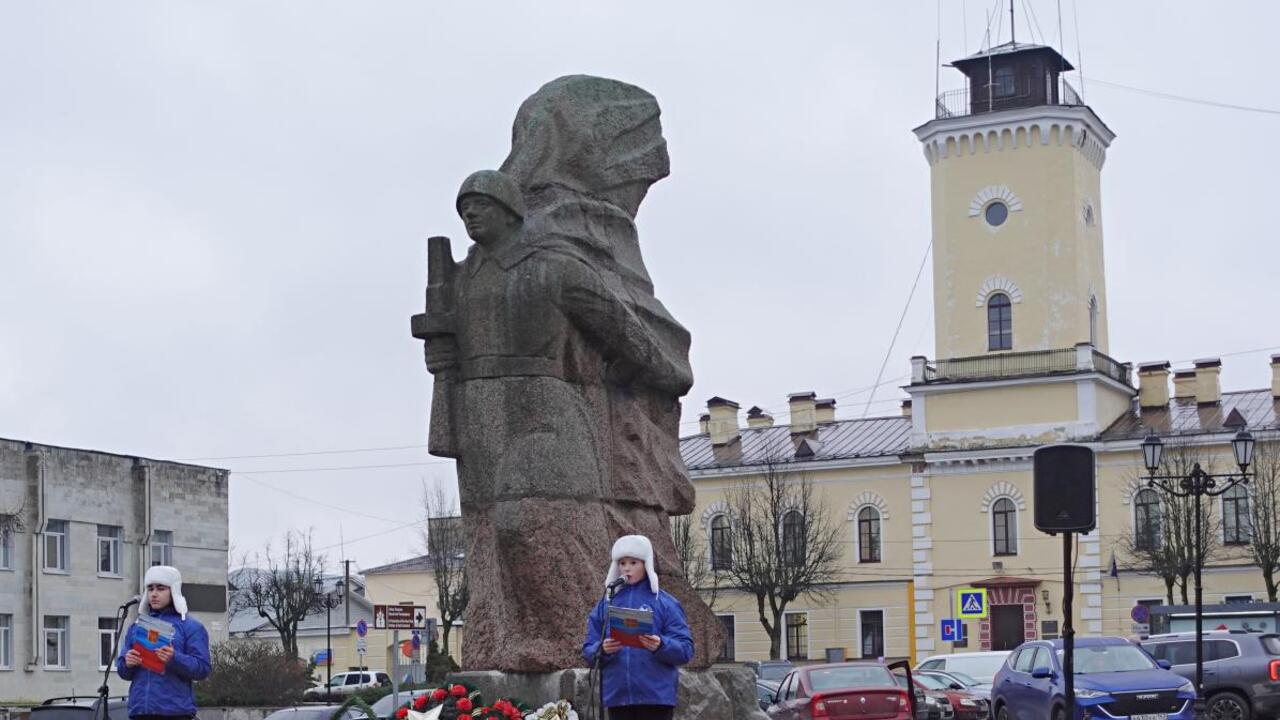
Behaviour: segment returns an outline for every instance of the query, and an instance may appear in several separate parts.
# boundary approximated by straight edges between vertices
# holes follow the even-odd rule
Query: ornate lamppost
[[[325,693],[326,699],[330,699],[333,659],[331,641],[331,611],[342,602],[342,594],[344,587],[344,582],[340,578],[336,583],[333,592],[326,592],[323,577],[316,577],[314,581],[315,585],[316,602],[318,606],[323,606],[326,610],[326,688]]]
[[[1255,444],[1253,436],[1246,430],[1240,430],[1231,441],[1234,457],[1239,469],[1238,473],[1211,474],[1204,471],[1197,461],[1187,475],[1156,475],[1161,465],[1164,446],[1160,438],[1151,434],[1140,444],[1148,474],[1148,486],[1172,496],[1194,498],[1195,561],[1194,566],[1195,601],[1195,637],[1196,657],[1195,686],[1196,698],[1194,708],[1196,720],[1204,719],[1203,663],[1202,570],[1204,558],[1202,531],[1201,500],[1204,496],[1219,496],[1239,484],[1247,483],[1250,475],[1246,470],[1251,463]]]

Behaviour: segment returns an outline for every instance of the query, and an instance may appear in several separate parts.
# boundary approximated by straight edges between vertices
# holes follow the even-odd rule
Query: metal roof
[[[1223,392],[1219,403],[1199,405],[1194,397],[1174,398],[1166,407],[1152,408],[1135,408],[1118,419],[1100,435],[1099,440],[1140,439],[1150,434],[1162,436],[1178,436],[1225,433],[1233,433],[1240,428],[1228,425],[1226,421],[1233,411],[1238,411],[1250,431],[1280,428],[1280,400],[1272,396],[1269,389]]]
[[[770,460],[777,462],[812,462],[871,457],[895,456],[906,451],[910,440],[911,418],[902,416],[893,416],[839,421],[821,424],[812,432],[793,434],[789,425],[741,429],[739,439],[725,446],[712,446],[709,435],[703,434],[682,438],[680,442],[681,453],[687,467],[691,470],[761,465]]]
[[[393,573],[430,572],[435,569],[430,555],[425,554],[416,557],[362,570],[363,575]]]

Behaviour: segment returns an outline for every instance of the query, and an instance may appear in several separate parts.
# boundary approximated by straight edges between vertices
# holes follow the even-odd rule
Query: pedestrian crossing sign
[[[988,617],[987,589],[982,588],[961,588],[956,591],[956,617],[963,619],[984,619]]]

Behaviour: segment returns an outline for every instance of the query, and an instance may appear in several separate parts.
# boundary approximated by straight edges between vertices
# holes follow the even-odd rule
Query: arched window
[[[1134,496],[1134,545],[1137,550],[1158,550],[1161,544],[1162,510],[1159,497],[1154,489],[1143,489]]]
[[[864,563],[877,563],[881,561],[880,513],[877,509],[868,506],[861,509],[857,514],[859,562]]]
[[[713,570],[721,570],[730,569],[732,556],[729,518],[724,514],[719,514],[713,518],[710,525],[711,557],[711,566]]]
[[[1223,527],[1223,543],[1230,545],[1239,545],[1249,543],[1251,538],[1251,524],[1249,508],[1249,499],[1246,487],[1237,484],[1222,495]]]
[[[803,565],[805,561],[805,538],[806,532],[804,518],[799,511],[792,510],[785,514],[782,523],[782,556],[785,563],[795,566]]]
[[[987,299],[987,313],[989,350],[1008,350],[1012,348],[1012,323],[1011,304],[1008,295],[1001,293],[994,293]]]
[[[1008,498],[1000,498],[992,504],[992,527],[994,543],[994,555],[1017,555],[1017,547],[1016,509],[1013,501]]]

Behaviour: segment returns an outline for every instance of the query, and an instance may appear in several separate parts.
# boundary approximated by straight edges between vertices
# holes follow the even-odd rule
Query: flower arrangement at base
[[[567,700],[558,700],[560,701],[551,702],[525,715],[524,720],[579,720],[578,715]]]
[[[471,686],[460,684],[454,684],[432,689],[401,705],[394,713],[395,720],[409,720],[409,712],[423,713],[441,706],[439,720],[456,720],[460,718],[467,720],[523,720],[528,707],[520,701],[507,698],[498,699],[490,705],[484,705],[480,692]]]

